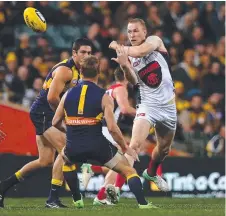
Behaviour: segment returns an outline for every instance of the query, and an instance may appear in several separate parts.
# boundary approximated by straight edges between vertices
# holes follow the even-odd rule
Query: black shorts
[[[35,127],[36,131],[36,135],[43,135],[43,134],[46,130],[52,126],[52,121],[54,114],[55,113],[35,112],[30,112],[30,117],[32,122]]]
[[[68,160],[72,163],[86,163],[90,161],[95,161],[103,165],[108,162],[115,156],[118,151],[118,149],[110,142],[103,136],[99,137],[89,137],[91,138],[87,137],[86,138],[85,140],[81,140],[77,139],[73,142],[69,142],[67,138],[67,144],[64,150],[64,153]]]

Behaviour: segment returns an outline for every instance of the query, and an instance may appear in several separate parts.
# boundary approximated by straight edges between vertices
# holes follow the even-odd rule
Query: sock
[[[152,159],[149,163],[147,171],[148,175],[152,177],[157,175],[156,174],[158,168],[161,163],[161,161],[153,160]]]
[[[49,202],[55,201],[59,199],[59,191],[63,183],[63,181],[61,180],[56,179],[52,179],[51,182],[51,188],[48,199]]]
[[[73,199],[75,202],[79,200],[81,200],[81,196],[79,188],[79,181],[77,176],[76,167],[75,165],[64,165],[63,167],[63,171],[64,177],[71,191]]]
[[[101,166],[91,165],[91,170],[95,173],[103,173],[103,170]]]
[[[102,187],[99,191],[97,195],[97,198],[100,200],[102,200],[106,198],[105,187]]]
[[[124,184],[126,181],[126,180],[122,175],[118,174],[117,173],[116,180],[115,187],[117,187],[121,189]]]
[[[127,180],[128,184],[131,191],[135,196],[137,200],[138,204],[143,205],[147,205],[147,201],[145,200],[142,184],[140,179],[138,175],[137,174],[133,174],[129,176],[128,175]]]
[[[23,179],[22,175],[20,171],[17,171],[17,172],[8,178],[1,182],[1,186],[0,190],[1,190],[3,194],[7,192],[6,191],[16,184],[23,180]]]

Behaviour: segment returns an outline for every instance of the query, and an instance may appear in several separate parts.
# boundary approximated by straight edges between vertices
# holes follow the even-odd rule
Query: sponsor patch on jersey
[[[156,88],[161,84],[162,78],[162,74],[161,67],[157,61],[152,61],[143,68],[138,72],[139,76],[144,83],[148,86],[152,88]]]
[[[139,113],[138,112],[137,117],[144,116],[147,114],[143,113]]]
[[[133,63],[133,67],[136,67],[140,64],[141,60],[142,59],[139,59]]]

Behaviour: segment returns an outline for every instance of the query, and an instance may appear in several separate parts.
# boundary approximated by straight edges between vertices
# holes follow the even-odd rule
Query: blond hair
[[[138,18],[134,18],[130,20],[129,20],[128,24],[131,23],[139,23],[147,30],[146,24],[143,19]]]

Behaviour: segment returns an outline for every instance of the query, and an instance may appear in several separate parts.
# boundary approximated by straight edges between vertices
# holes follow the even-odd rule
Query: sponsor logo
[[[138,112],[137,117],[141,116],[145,116],[147,114],[143,113],[139,113]]]
[[[162,73],[161,68],[158,62],[156,61],[152,61],[152,62],[148,64],[138,72],[139,75],[142,81],[147,85],[154,88],[159,86],[162,80]]]
[[[208,175],[201,175],[197,177],[194,177],[194,175],[190,173],[184,176],[180,176],[180,174],[176,172],[172,172],[174,173],[165,173],[164,176],[168,184],[171,191],[177,192],[187,191],[187,192],[196,190],[201,192],[208,191],[225,191],[226,183],[226,179],[225,175],[223,176],[218,172],[213,172]]]
[[[140,64],[141,60],[142,59],[139,59],[133,63],[133,67],[136,67]]]

